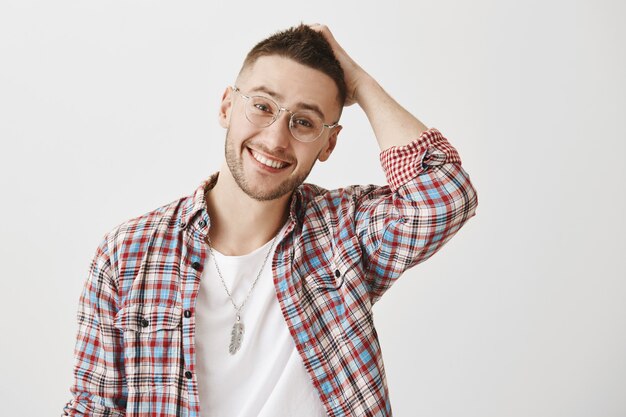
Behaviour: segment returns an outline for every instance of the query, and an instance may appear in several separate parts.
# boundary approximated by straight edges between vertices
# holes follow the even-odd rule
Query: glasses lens
[[[259,127],[266,127],[273,123],[277,116],[279,109],[277,104],[270,99],[262,96],[253,96],[248,100],[246,108],[246,116],[250,122]]]
[[[305,142],[311,142],[316,140],[321,134],[324,128],[323,121],[317,113],[313,112],[297,112],[292,115],[289,126],[292,134],[296,139]]]

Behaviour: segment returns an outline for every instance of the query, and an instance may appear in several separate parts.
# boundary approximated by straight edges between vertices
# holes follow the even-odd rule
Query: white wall
[[[190,193],[222,160],[224,131],[216,124],[217,107],[224,87],[232,83],[245,53],[255,42],[273,32],[301,22],[326,22],[344,46],[390,93],[429,126],[438,127],[457,148],[479,194],[478,213],[440,253],[408,273],[382,298],[375,311],[396,416],[462,417],[616,417],[626,415],[626,288],[623,262],[626,203],[624,181],[626,86],[624,3],[616,1],[371,1],[254,2],[167,1],[3,1],[0,7],[0,73],[1,295],[0,392],[3,416],[57,415],[68,398],[72,375],[76,307],[89,262],[102,235],[120,222]],[[350,107],[344,114],[340,145],[329,162],[318,166],[309,180],[328,187],[357,183],[383,183],[375,140],[360,109]]]

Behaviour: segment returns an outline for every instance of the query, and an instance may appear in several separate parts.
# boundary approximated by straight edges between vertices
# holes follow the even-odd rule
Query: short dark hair
[[[253,47],[247,55],[242,66],[241,71],[255,63],[257,59],[263,56],[277,55],[291,59],[301,64],[320,71],[329,76],[335,83],[338,89],[338,101],[342,108],[346,100],[347,90],[343,71],[333,52],[332,48],[323,35],[303,23],[283,31],[278,32],[261,41]]]

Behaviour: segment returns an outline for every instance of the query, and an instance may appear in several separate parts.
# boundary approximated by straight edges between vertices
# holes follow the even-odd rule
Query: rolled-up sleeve
[[[373,303],[382,295],[405,270],[429,258],[454,236],[467,220],[475,215],[477,204],[477,194],[467,174],[461,166],[461,160],[457,151],[437,129],[432,128],[422,133],[415,141],[403,146],[390,148],[380,153],[380,160],[388,182],[388,187],[384,187],[368,195],[360,202],[356,215],[356,229],[366,256],[367,278]]]

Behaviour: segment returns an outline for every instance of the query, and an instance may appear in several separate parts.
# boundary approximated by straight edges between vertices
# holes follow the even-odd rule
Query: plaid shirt
[[[302,184],[293,194],[285,235],[277,244],[272,263],[275,290],[284,318],[308,373],[329,416],[391,416],[391,410],[380,347],[373,321],[372,306],[405,270],[427,259],[440,249],[476,211],[477,197],[457,152],[436,129],[430,129],[406,146],[391,148],[381,153],[381,160],[388,182],[387,186],[355,186],[329,191],[310,184]],[[209,253],[205,241],[210,225],[204,194],[218,179],[215,173],[193,194],[124,223],[107,234],[95,254],[79,304],[74,383],[71,390],[74,397],[64,408],[65,415],[104,416],[199,417],[200,413],[196,372],[194,315],[202,268]]]

